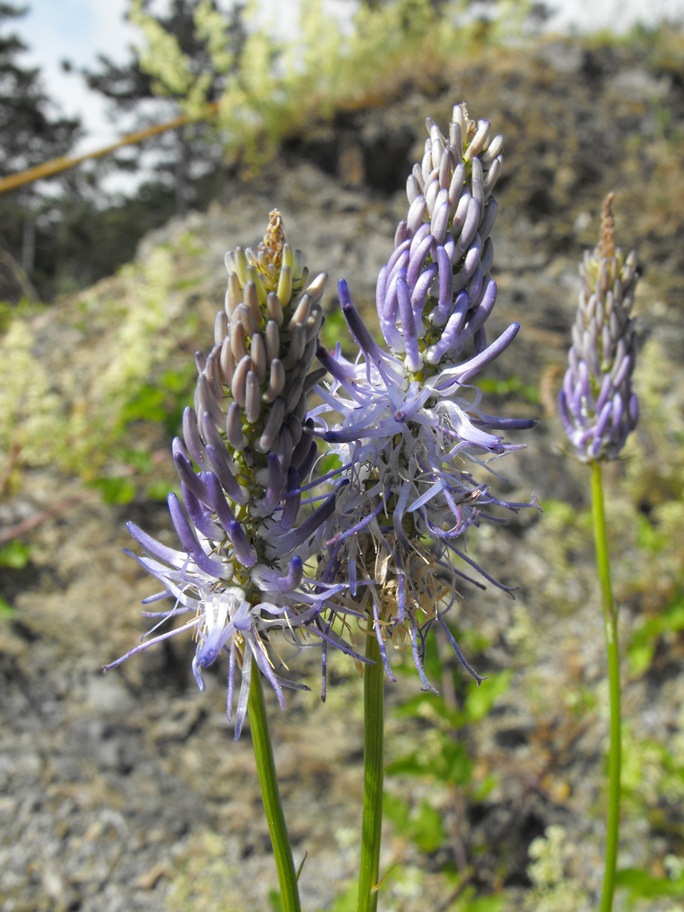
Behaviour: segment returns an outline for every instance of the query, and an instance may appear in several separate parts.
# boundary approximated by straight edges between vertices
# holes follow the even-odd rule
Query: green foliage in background
[[[652,667],[657,649],[664,645],[666,649],[675,646],[677,641],[684,630],[684,596],[680,596],[673,602],[664,606],[658,613],[651,617],[644,617],[632,636],[628,648],[629,669],[632,676],[637,677],[643,675]]]
[[[0,547],[0,567],[4,567],[14,569],[23,569],[29,564],[31,550],[30,546],[25,542],[18,540],[12,540]]]
[[[626,908],[629,912],[643,907],[639,900],[668,897],[682,899],[684,895],[684,860],[673,856],[668,856],[666,860],[669,871],[667,876],[655,877],[642,870],[635,868],[627,868],[618,872],[617,883],[619,888],[624,888],[628,897]],[[671,912],[678,912],[681,906],[670,906]]]
[[[592,906],[588,895],[582,884],[570,876],[568,870],[568,858],[571,848],[568,843],[564,827],[557,825],[548,826],[544,836],[533,840],[529,849],[530,864],[528,868],[528,873],[532,886],[525,898],[524,909],[528,912],[590,912]]]
[[[188,304],[199,281],[197,259],[201,249],[185,234],[174,243],[153,247],[146,256],[123,268],[117,277],[94,287],[71,303],[67,321],[55,320],[49,310],[38,316],[17,310],[12,316],[0,341],[0,466],[9,466],[5,486],[11,490],[21,485],[24,470],[48,465],[77,476],[100,491],[109,503],[125,503],[141,492],[148,497],[164,497],[174,479],[165,453],[169,438],[179,429],[183,406],[189,404],[196,373],[186,349],[194,350],[199,324],[198,311]],[[50,358],[42,357],[45,345],[51,346]],[[164,460],[154,459],[157,448],[164,452]],[[89,342],[85,345],[73,336],[82,334]]]
[[[379,4],[361,4],[346,28],[332,23],[320,0],[301,0],[298,31],[294,38],[282,38],[276,22],[271,29],[255,26],[257,4],[248,2],[244,17],[246,33],[243,45],[237,49],[229,22],[205,0],[194,10],[196,33],[209,51],[210,64],[202,68],[181,51],[178,41],[161,27],[155,17],[145,11],[142,0],[131,0],[131,19],[141,30],[146,42],[139,56],[142,69],[154,78],[156,90],[163,95],[182,96],[181,109],[195,120],[207,116],[209,109],[208,87],[216,73],[223,77],[223,89],[219,99],[218,128],[229,157],[238,159],[249,168],[260,165],[274,154],[283,138],[299,132],[305,124],[331,118],[337,109],[385,99],[399,87],[418,78],[428,79],[442,72],[457,55],[477,53],[486,44],[518,32],[529,8],[527,3],[512,4],[500,1],[489,10],[487,21],[472,14],[468,0],[446,0],[440,4],[425,0],[395,0]]]
[[[437,637],[430,637],[426,643],[425,670],[428,678],[438,686],[439,693],[419,692],[405,700],[393,710],[388,728],[388,755],[386,769],[389,788],[384,795],[384,815],[391,823],[395,834],[413,842],[421,853],[452,859],[440,865],[446,892],[459,892],[466,886],[470,871],[459,871],[453,859],[453,841],[463,839],[468,844],[469,864],[476,865],[476,857],[485,847],[472,844],[467,825],[463,830],[464,807],[485,801],[496,784],[494,777],[476,769],[469,733],[473,726],[480,724],[509,690],[510,675],[507,671],[490,673],[481,687],[467,676],[452,656],[444,663],[441,658]],[[471,660],[489,645],[483,638],[465,633],[456,635]],[[411,796],[421,792],[424,796],[420,801],[404,799],[401,783],[407,777],[420,781],[419,787],[410,787]],[[495,910],[501,908],[501,897],[479,897],[484,904],[476,908]],[[405,876],[421,876],[419,872],[406,872],[400,862],[392,877],[400,881]],[[403,726],[416,719],[419,732],[402,738]],[[406,663],[398,666],[399,673],[413,673]],[[472,908],[458,903],[449,909]]]
[[[525,383],[518,377],[514,373],[504,379],[487,378],[483,378],[479,381],[479,385],[483,393],[488,393],[497,396],[515,398],[519,401],[523,400],[533,405],[541,405],[541,398],[539,390],[535,387]]]

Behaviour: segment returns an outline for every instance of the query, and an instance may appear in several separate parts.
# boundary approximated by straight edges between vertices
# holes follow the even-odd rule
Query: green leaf
[[[331,912],[356,912],[357,906],[357,900],[358,888],[356,883],[354,882],[338,897],[334,901]]]
[[[515,394],[527,399],[529,403],[536,405],[541,404],[541,398],[539,389],[534,386],[526,384],[519,378],[513,375],[505,379],[481,378],[478,382],[478,384],[484,392],[502,396],[507,396],[511,394]]]
[[[635,518],[638,536],[637,540],[640,547],[654,554],[662,552],[669,542],[669,537],[661,531],[658,527],[653,525],[648,517],[638,513]]]
[[[145,385],[139,389],[134,397],[121,409],[121,421],[126,424],[136,421],[144,420],[156,422],[161,422],[165,419],[167,411],[165,404],[165,395],[163,390],[155,386]]]
[[[434,772],[435,778],[446,783],[460,787],[466,786],[471,782],[474,763],[463,743],[449,740],[445,736],[443,743],[440,762],[436,764]]]
[[[16,539],[10,541],[0,548],[0,566],[7,567],[14,569],[23,569],[29,564],[31,549],[29,545],[22,541]]]
[[[646,621],[634,632],[628,647],[628,655],[631,673],[635,676],[643,674],[651,665],[658,641],[663,635],[679,633],[684,627],[684,601],[678,600],[669,605],[656,616]]]
[[[473,765],[473,761],[468,755],[465,745],[458,741],[453,741],[448,735],[444,735],[441,739],[438,752],[417,751],[399,758],[386,766],[387,775],[401,774],[428,778],[432,780],[460,786],[466,785],[471,781]]]
[[[168,495],[173,489],[174,486],[171,483],[161,480],[150,483],[145,490],[145,495],[148,499],[153,500],[163,501],[167,499]]]
[[[175,394],[184,395],[188,393],[191,385],[192,380],[196,378],[196,371],[193,363],[191,367],[173,371],[168,371],[163,374],[161,378],[161,382],[164,388],[170,392]]]
[[[628,652],[628,656],[630,672],[633,677],[639,677],[645,673],[652,664],[655,648],[655,642],[634,644],[629,647]]]
[[[498,777],[494,775],[488,775],[471,790],[470,797],[474,804],[485,802],[493,790],[499,783]]]
[[[680,898],[684,896],[684,875],[674,880],[667,878],[654,877],[644,870],[633,868],[626,868],[617,872],[616,879],[617,886],[627,889],[633,896],[644,898],[675,896]]]
[[[499,895],[473,898],[473,889],[466,889],[463,895],[454,905],[449,907],[449,912],[502,912],[506,907],[506,898]]]
[[[333,349],[338,341],[344,346],[346,341],[347,345],[351,341],[346,322],[340,309],[336,309],[326,315],[324,323],[320,334],[321,344],[327,349]]]
[[[11,619],[16,615],[16,608],[0,596],[0,618]]]
[[[269,902],[273,911],[274,912],[283,912],[281,897],[279,893],[275,890],[269,890],[268,897]]]
[[[383,795],[383,813],[386,819],[390,820],[399,834],[405,834],[408,830],[410,811],[410,806],[405,800],[398,796],[385,792]]]
[[[445,834],[441,814],[424,799],[417,810],[412,810],[410,804],[397,795],[390,795],[386,793],[383,797],[383,813],[386,819],[390,821],[397,833],[410,839],[419,847],[422,852],[434,852],[444,844]]]
[[[415,816],[411,818],[411,836],[421,851],[427,853],[434,852],[442,846],[445,840],[445,835],[442,817],[439,811],[431,806],[424,800]]]
[[[113,454],[115,458],[141,472],[149,471],[152,466],[152,461],[150,453],[146,450],[118,447]]]
[[[121,505],[129,503],[134,500],[137,492],[135,484],[130,478],[114,477],[104,477],[91,482],[90,486],[100,491],[105,502],[114,505]]]
[[[479,721],[487,715],[500,697],[508,691],[510,683],[510,672],[505,671],[489,676],[479,687],[474,681],[467,695],[464,708],[467,721],[471,723]]]
[[[401,775],[424,776],[429,769],[429,764],[426,759],[417,753],[408,754],[386,765],[386,775]]]
[[[465,714],[461,711],[448,706],[440,695],[426,692],[420,692],[409,698],[393,711],[398,718],[413,718],[417,716],[441,720],[445,722],[451,731],[460,729],[466,722]]]
[[[338,454],[332,453],[327,453],[322,455],[321,459],[319,460],[320,466],[320,474],[324,475],[342,467],[342,462]]]

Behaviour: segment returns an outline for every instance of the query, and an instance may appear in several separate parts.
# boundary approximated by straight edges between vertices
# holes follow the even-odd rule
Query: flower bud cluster
[[[476,353],[486,349],[485,322],[495,304],[496,284],[490,274],[493,261],[492,231],[498,212],[498,204],[492,193],[502,167],[503,138],[499,135],[492,136],[488,121],[471,122],[464,104],[454,108],[447,139],[431,119],[427,120],[428,137],[422,162],[415,164],[407,182],[408,215],[397,227],[394,253],[380,274],[377,285],[377,307],[382,331],[391,351],[405,354],[406,369],[412,373],[423,370],[433,374],[440,365],[455,361],[468,344]]]
[[[572,345],[569,352],[569,364],[559,396],[559,414],[568,438],[582,461],[617,459],[630,432],[635,428],[638,418],[638,400],[631,387],[636,355],[636,325],[631,315],[639,273],[634,251],[625,258],[616,244],[612,206],[614,195],[610,193],[604,202],[599,244],[590,252],[586,252],[580,268],[581,282],[578,311],[572,333]]]
[[[272,212],[267,235],[256,251],[237,249],[227,254],[228,283],[224,309],[216,315],[214,345],[208,355],[196,355],[198,373],[194,409],[187,408],[183,417],[183,437],[173,440],[172,453],[180,481],[182,501],[174,494],[169,495],[169,510],[183,550],[168,549],[131,522],[128,529],[147,554],[137,559],[164,587],[156,598],[173,597],[174,608],[150,615],[159,619],[154,628],[181,615],[192,615],[187,623],[148,639],[109,667],[117,665],[127,657],[185,629],[192,629],[198,642],[192,667],[199,687],[204,690],[203,670],[224,651],[229,655],[228,714],[232,714],[235,672],[239,666],[242,678],[236,716],[236,738],[244,720],[253,660],[282,700],[282,686],[296,686],[275,674],[269,632],[279,628],[291,634],[314,623],[325,601],[339,589],[307,579],[303,567],[316,548],[316,533],[334,509],[334,494],[317,506],[311,504],[302,522],[303,491],[318,450],[307,415],[306,395],[318,375],[308,373],[315,355],[322,314],[320,302],[326,278],[322,273],[310,283],[300,255],[286,244],[278,212]]]

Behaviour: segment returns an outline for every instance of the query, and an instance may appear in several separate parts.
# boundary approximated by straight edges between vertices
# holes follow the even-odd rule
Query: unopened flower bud
[[[604,202],[599,242],[593,251],[585,253],[580,269],[581,285],[578,310],[572,332],[572,345],[569,352],[569,364],[559,396],[559,414],[568,438],[582,461],[617,459],[630,432],[635,428],[638,418],[638,400],[632,389],[632,377],[635,365],[637,348],[635,320],[631,317],[635,290],[639,275],[635,252],[625,258],[616,244],[612,206],[614,195],[610,193]]]

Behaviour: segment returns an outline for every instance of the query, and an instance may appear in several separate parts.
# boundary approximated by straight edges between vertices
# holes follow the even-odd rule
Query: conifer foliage
[[[22,59],[27,47],[18,35],[12,31],[12,24],[27,12],[27,8],[0,1],[0,177],[26,169],[68,152],[80,135],[80,120],[61,116],[44,89],[39,69],[27,66]],[[21,272],[30,273],[34,268],[37,246],[41,245],[44,225],[49,220],[52,201],[34,187],[0,200],[0,299],[19,297],[28,285],[21,278]]]

